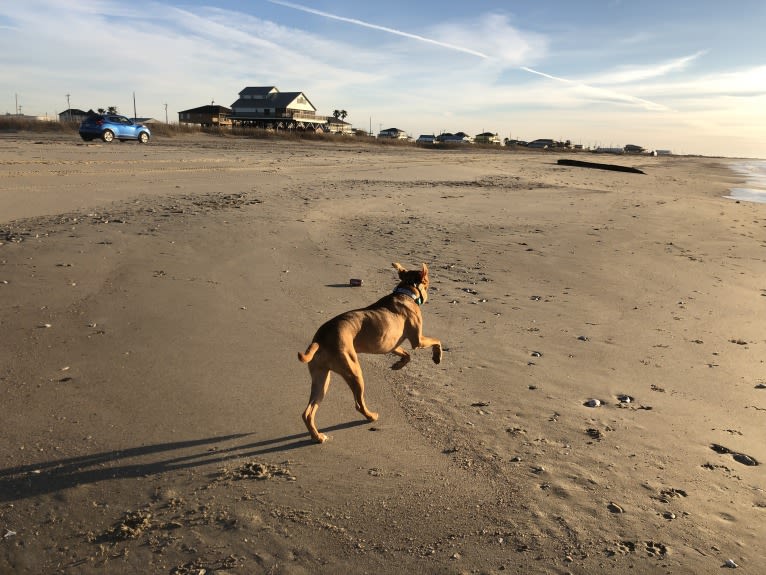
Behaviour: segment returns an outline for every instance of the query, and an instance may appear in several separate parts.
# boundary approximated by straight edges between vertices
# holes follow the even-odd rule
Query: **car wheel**
[[[149,141],[149,136],[147,132],[140,132],[138,138],[138,142],[142,144],[147,144]]]
[[[109,143],[113,141],[115,137],[114,133],[110,130],[106,129],[102,134],[102,137],[103,141]]]

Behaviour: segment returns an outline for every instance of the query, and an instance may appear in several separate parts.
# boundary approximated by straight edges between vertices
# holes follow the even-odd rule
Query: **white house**
[[[355,135],[351,124],[344,121],[339,118],[331,117],[327,117],[327,123],[324,129],[329,133],[333,133],[347,135]]]
[[[383,130],[378,133],[378,138],[384,138],[399,139],[406,140],[408,137],[405,131],[401,130],[397,128],[388,128],[390,129]]]

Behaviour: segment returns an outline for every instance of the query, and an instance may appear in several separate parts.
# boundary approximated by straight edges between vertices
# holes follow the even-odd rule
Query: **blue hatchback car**
[[[151,137],[151,132],[146,126],[133,122],[125,116],[113,114],[91,114],[80,124],[79,133],[82,139],[86,141],[91,141],[96,138],[102,139],[105,142],[111,142],[116,139],[121,141],[128,140],[136,140],[141,143],[148,143]]]

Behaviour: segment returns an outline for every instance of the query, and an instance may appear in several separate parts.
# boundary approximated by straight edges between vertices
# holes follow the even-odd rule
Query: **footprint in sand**
[[[626,555],[630,553],[635,552],[636,547],[636,543],[629,541],[621,541],[616,544],[616,551],[610,549],[610,555],[614,555],[618,553],[622,555]]]
[[[651,556],[657,557],[661,557],[665,556],[668,552],[668,548],[664,544],[651,541],[645,541],[645,549],[647,553]]]

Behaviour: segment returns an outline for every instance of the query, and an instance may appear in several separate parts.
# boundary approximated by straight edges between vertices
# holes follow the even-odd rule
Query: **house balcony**
[[[329,120],[327,116],[322,116],[307,112],[293,112],[288,114],[284,117],[288,117],[294,120],[303,121],[307,121],[317,123],[325,123]]]
[[[328,120],[328,116],[321,116],[310,112],[298,111],[292,111],[282,112],[275,114],[267,114],[263,112],[235,111],[228,118],[234,121],[259,122],[305,122],[315,124],[326,124]]]

